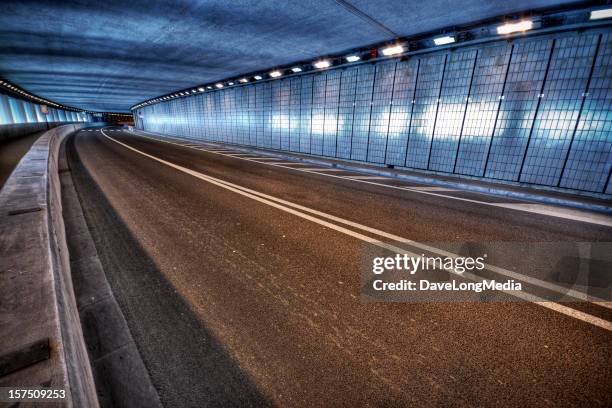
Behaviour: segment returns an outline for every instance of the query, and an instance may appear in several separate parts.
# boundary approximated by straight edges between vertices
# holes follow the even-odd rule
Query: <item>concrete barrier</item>
[[[66,390],[66,398],[60,405],[64,406],[89,407],[99,406],[73,290],[63,219],[58,164],[60,144],[69,133],[91,124],[84,123],[60,126],[44,133],[22,159],[0,192],[0,387],[47,387]]]

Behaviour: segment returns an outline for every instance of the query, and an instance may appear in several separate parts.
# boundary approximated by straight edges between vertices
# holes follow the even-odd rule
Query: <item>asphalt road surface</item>
[[[167,406],[496,406],[610,406],[612,402],[612,316],[609,305],[517,302],[365,302],[360,299],[360,269],[369,244],[364,237],[400,245],[394,236],[448,248],[468,242],[612,242],[611,226],[485,204],[490,203],[522,204],[516,201],[452,191],[438,195],[350,180],[360,175],[339,171],[298,171],[290,168],[321,167],[295,164],[272,166],[269,159],[217,149],[217,153],[201,150],[197,143],[178,146],[116,129],[78,131],[67,145],[70,165],[84,213],[110,283],[162,402]]]

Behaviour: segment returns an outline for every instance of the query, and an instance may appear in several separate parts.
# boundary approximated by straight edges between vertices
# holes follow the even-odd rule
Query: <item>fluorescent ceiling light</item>
[[[210,89],[208,90],[212,89],[212,86],[209,85],[208,87],[207,85],[207,89]]]
[[[404,53],[404,49],[403,46],[399,45],[394,46],[387,47],[383,49],[382,50],[383,55],[388,56]]]
[[[255,78],[253,79],[257,80],[261,80],[263,78],[261,76],[257,75],[253,77]]]
[[[291,68],[291,71],[295,73],[298,73],[302,71],[303,70],[299,67],[295,67]]]
[[[205,89],[201,87],[197,89],[199,90],[197,91],[201,92],[204,92],[205,90]]]
[[[234,84],[234,82],[229,82],[228,84],[229,86],[233,86]]]
[[[273,78],[276,78],[281,76],[283,74],[279,71],[273,71],[268,74]]]
[[[193,88],[192,93],[196,93],[197,91],[198,90],[194,89]]]
[[[349,55],[351,56],[347,56],[346,59],[349,62],[355,62],[360,60],[360,57],[356,55]]]
[[[497,27],[497,33],[502,35],[516,32],[520,32],[529,30],[533,28],[533,22],[530,20],[524,20],[514,23],[508,23]]]
[[[219,83],[215,84],[216,87],[220,89],[221,88],[223,88],[223,84],[222,83]]]
[[[454,43],[456,41],[454,36],[443,36],[439,37],[433,39],[434,42],[437,46],[449,44]]]
[[[612,8],[607,8],[609,9],[603,9],[595,10],[591,11],[590,15],[590,19],[593,20],[601,19],[612,18]]]
[[[327,60],[322,60],[315,62],[313,65],[315,68],[320,69],[329,67],[331,65],[329,61]]]
[[[242,83],[247,83],[248,81],[248,79],[247,78],[243,78],[238,81]]]

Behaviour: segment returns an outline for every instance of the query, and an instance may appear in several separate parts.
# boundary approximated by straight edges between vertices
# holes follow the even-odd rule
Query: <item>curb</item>
[[[64,168],[60,175],[64,220],[67,234],[70,238],[67,241],[70,254],[70,265],[75,292],[76,301],[99,401],[102,406],[162,408],[162,404],[132,336],[125,318],[108,281],[84,215],[80,199],[73,180],[73,170],[67,151],[67,143],[74,143],[73,139],[65,138],[60,149],[60,155]]]

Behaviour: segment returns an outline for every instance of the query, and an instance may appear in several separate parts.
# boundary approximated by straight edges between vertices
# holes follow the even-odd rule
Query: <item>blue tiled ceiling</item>
[[[0,15],[0,76],[33,93],[60,103],[85,109],[111,111],[127,111],[133,104],[164,93],[253,71],[392,39],[394,34],[405,36],[514,12],[551,6],[570,2],[559,0],[428,0],[381,0],[323,1],[306,0],[282,2],[267,0],[200,1],[184,0],[154,2],[141,0],[71,1],[3,0]],[[366,22],[351,5],[385,26],[388,30]]]

